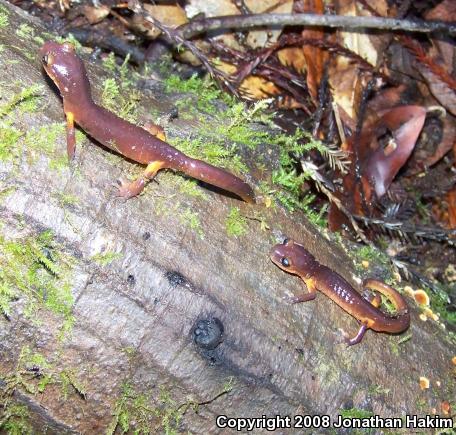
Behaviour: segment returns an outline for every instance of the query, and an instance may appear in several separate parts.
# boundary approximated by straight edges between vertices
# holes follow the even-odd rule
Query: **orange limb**
[[[163,141],[166,141],[166,134],[163,128],[160,126],[149,121],[142,126],[143,129],[147,131],[152,135]]]
[[[119,180],[118,192],[118,196],[128,199],[135,196],[139,195],[143,190],[145,186],[149,181],[153,179],[158,171],[164,167],[164,162],[160,161],[150,162],[142,176],[133,181],[129,182],[125,180]]]
[[[66,112],[66,120],[67,142],[67,153],[69,161],[70,161],[74,158],[76,145],[75,133],[74,122],[74,114],[71,112]]]
[[[316,287],[313,279],[304,279],[304,281],[307,287],[308,291],[308,293],[303,293],[297,296],[290,297],[286,297],[289,302],[294,304],[309,301],[315,299],[317,293],[317,289]]]

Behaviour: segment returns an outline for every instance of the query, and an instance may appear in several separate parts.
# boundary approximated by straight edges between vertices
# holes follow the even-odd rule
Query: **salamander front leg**
[[[304,279],[304,281],[307,287],[308,291],[308,293],[303,293],[299,295],[295,296],[285,296],[284,299],[285,299],[289,302],[294,304],[309,301],[315,299],[317,291],[314,281],[311,279]]]
[[[133,181],[130,182],[122,179],[118,181],[119,185],[117,195],[126,199],[139,195],[142,191],[147,183],[154,178],[157,172],[164,167],[164,162],[157,161],[149,164],[144,172],[142,176]]]
[[[163,141],[166,141],[166,134],[163,128],[159,125],[153,123],[149,121],[146,121],[142,127],[142,128],[147,131],[152,135]]]
[[[76,142],[75,136],[74,119],[74,114],[71,112],[66,112],[66,121],[67,143],[67,153],[69,161],[73,160],[75,154]]]
[[[363,298],[370,302],[373,306],[377,308],[380,307],[381,303],[381,298],[379,294],[377,293],[374,294],[376,295],[372,295],[368,290],[364,290],[362,294]]]

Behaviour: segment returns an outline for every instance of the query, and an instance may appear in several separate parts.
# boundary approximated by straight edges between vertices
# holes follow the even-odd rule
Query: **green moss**
[[[368,261],[370,263],[381,265],[386,269],[390,270],[390,259],[385,253],[374,247],[369,245],[366,245],[361,247],[354,251],[354,256],[357,261],[355,265],[358,271],[365,270],[361,263],[364,261]]]
[[[157,413],[155,409],[149,407],[149,397],[143,394],[138,394],[129,383],[125,383],[122,387],[121,397],[117,400],[114,408],[113,417],[106,431],[106,435],[112,435],[117,432],[118,433],[124,434],[134,428],[134,433],[139,435],[142,434],[146,435],[152,433],[152,422]]]
[[[120,94],[120,89],[115,79],[113,78],[108,78],[103,81],[103,89],[101,97],[102,105],[111,110],[115,110],[116,100]]]
[[[11,308],[11,301],[20,295],[27,303],[25,314],[34,318],[39,308],[45,308],[63,317],[61,332],[62,336],[71,329],[74,322],[72,307],[74,302],[71,290],[70,279],[71,271],[74,261],[71,257],[65,255],[61,252],[50,231],[46,231],[36,236],[31,236],[24,239],[14,239],[10,240],[0,237],[0,310],[9,317]]]
[[[72,370],[60,369],[55,368],[43,355],[37,352],[33,352],[29,347],[26,346],[21,349],[16,366],[10,373],[2,374],[2,378],[5,382],[5,388],[0,393],[0,408],[3,408],[3,415],[0,419],[0,430],[3,434],[2,428],[6,433],[23,434],[32,433],[28,421],[29,415],[26,407],[18,407],[13,400],[15,391],[22,390],[34,395],[42,394],[49,385],[60,385],[65,399],[68,391],[68,387],[72,386],[79,396],[85,398],[85,392],[82,385],[77,379]]]
[[[8,26],[9,22],[8,16],[5,13],[1,12],[0,13],[0,28],[4,28]]]
[[[174,138],[171,144],[182,152],[193,158],[199,159],[218,167],[226,168],[231,170],[234,172],[239,173],[247,170],[246,166],[242,163],[240,156],[236,154],[237,150],[235,144],[227,148],[220,144],[208,142],[202,137],[195,139],[190,139]]]
[[[121,395],[114,405],[113,417],[106,431],[107,435],[131,433],[141,435],[160,433],[167,435],[177,435],[179,433],[179,426],[184,416],[189,409],[193,409],[197,413],[200,406],[209,404],[232,390],[232,378],[224,384],[222,391],[211,399],[200,403],[193,400],[188,400],[180,405],[172,397],[171,393],[162,386],[159,387],[159,392],[156,398],[137,392],[130,383],[126,382],[122,387]]]
[[[93,255],[90,259],[101,266],[106,266],[113,262],[115,260],[119,259],[123,257],[123,253],[111,252],[102,252],[104,253],[100,253]]]
[[[226,227],[227,235],[237,237],[244,235],[247,231],[247,219],[243,215],[242,216],[238,207],[231,207],[225,223]]]
[[[32,38],[34,42],[35,42],[41,46],[42,45],[46,42],[46,40],[40,36],[33,36],[33,38]]]
[[[425,287],[426,294],[430,295],[430,304],[431,308],[434,312],[439,313],[441,319],[445,321],[452,326],[456,326],[456,312],[447,301],[449,293],[450,295],[452,290],[451,290],[450,286],[447,287],[439,283],[434,283],[435,287],[439,292],[436,293]]]
[[[48,40],[53,40],[58,43],[62,44],[66,42],[70,43],[74,46],[76,50],[80,51],[83,47],[81,43],[75,38],[73,34],[70,33],[64,36],[56,36],[55,33],[51,33],[43,32],[42,35]]]
[[[208,196],[201,187],[199,187],[197,182],[193,179],[179,178],[175,177],[172,179],[177,180],[176,184],[180,193],[186,195],[203,199],[207,200]]]
[[[20,37],[21,38],[26,39],[32,37],[34,34],[34,29],[29,25],[25,23],[22,23],[16,31],[16,35]]]
[[[41,85],[36,84],[26,87],[17,92],[12,95],[6,103],[0,106],[0,119],[12,113],[14,109],[18,108],[25,112],[35,112],[37,109],[40,102],[42,102],[43,90],[43,86]]]
[[[77,205],[80,201],[80,199],[76,196],[68,193],[60,192],[56,194],[57,198],[62,207],[65,207]]]
[[[118,67],[116,61],[115,55],[112,51],[108,56],[103,59],[103,67],[112,73],[114,73],[116,72]]]
[[[191,78],[184,80],[175,75],[170,74],[164,81],[165,91],[169,93],[191,93],[192,97],[182,99],[176,102],[176,105],[181,109],[187,109],[193,113],[197,110],[210,114],[215,113],[215,104],[216,100],[222,98],[225,94],[217,88],[216,84],[211,79],[202,79],[194,75]]]
[[[7,123],[0,123],[0,161],[10,161],[15,162],[19,159],[20,155],[17,145],[19,140],[24,133]]]
[[[103,106],[117,114],[122,118],[134,123],[136,120],[138,108],[138,103],[141,99],[138,91],[133,90],[125,91],[125,87],[120,86],[115,78],[108,78],[103,81],[102,104]],[[128,94],[128,97],[123,96]]]
[[[364,418],[368,418],[374,415],[373,412],[364,410],[359,408],[351,408],[349,409],[343,409],[339,411],[339,414],[344,418],[360,418],[360,419]]]
[[[255,149],[260,144],[266,142],[273,142],[273,137],[267,132],[253,129],[250,123],[254,121],[270,125],[272,124],[271,118],[273,113],[266,114],[265,110],[269,103],[267,100],[260,100],[250,108],[243,102],[239,102],[234,104],[222,115],[224,119],[231,120],[230,124],[226,127],[224,122],[217,123],[217,134],[223,136],[230,141],[242,144],[251,149]]]
[[[3,410],[2,415],[0,418],[0,431],[5,433],[8,435],[32,435],[33,431],[29,421],[30,416],[27,407],[23,405],[16,404],[13,402],[9,402],[4,401],[2,404]]]
[[[41,85],[32,85],[12,94],[4,104],[0,106],[0,160],[9,161],[16,165],[18,165],[23,157],[27,156],[30,165],[35,159],[44,154],[50,158],[50,169],[66,167],[67,164],[63,157],[63,153],[58,151],[56,146],[58,138],[65,137],[65,128],[63,123],[55,123],[29,129],[26,125],[19,127],[20,123],[16,121],[25,113],[34,113],[42,106],[43,102]]]
[[[179,214],[179,218],[182,224],[185,225],[197,233],[200,238],[204,238],[204,233],[201,224],[198,213],[193,211],[189,208],[185,208],[184,211]]]
[[[86,388],[84,384],[80,381],[76,375],[74,370],[65,369],[58,373],[58,378],[62,388],[63,394],[64,399],[67,400],[69,393],[74,391],[81,397],[85,399],[86,395]]]
[[[390,393],[390,389],[382,387],[381,385],[371,385],[368,389],[367,394],[373,396],[387,395]]]
[[[112,111],[122,118],[126,119],[134,124],[137,121],[138,113],[138,104],[142,96],[140,92],[134,86],[133,73],[128,67],[128,61],[129,57],[128,55],[120,67],[117,65],[114,54],[112,52],[103,62],[106,69],[120,76],[120,78],[111,77],[104,80],[103,85],[103,89],[101,98],[103,106]]]

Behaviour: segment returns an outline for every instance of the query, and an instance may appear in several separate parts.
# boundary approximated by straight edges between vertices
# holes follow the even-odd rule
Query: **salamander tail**
[[[380,281],[373,279],[366,279],[363,284],[364,288],[372,289],[386,296],[394,305],[397,311],[396,314],[388,317],[388,332],[397,333],[406,330],[410,324],[410,315],[408,306],[403,298],[395,289]],[[377,330],[374,326],[372,329]]]
[[[255,196],[253,191],[249,184],[248,184],[236,176],[226,171],[199,160],[186,157],[184,164],[180,165],[179,170],[194,178],[232,193],[249,203],[255,203]]]

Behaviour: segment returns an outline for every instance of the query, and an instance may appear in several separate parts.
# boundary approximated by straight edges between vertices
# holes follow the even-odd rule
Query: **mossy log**
[[[340,329],[355,333],[356,322],[321,294],[312,302],[290,306],[282,296],[301,293],[303,285],[298,278],[284,274],[268,258],[270,247],[286,235],[304,244],[316,257],[355,285],[353,262],[340,246],[315,228],[301,213],[290,214],[279,206],[249,205],[202,185],[195,188],[206,195],[190,196],[178,188],[184,180],[180,174],[162,172],[140,197],[125,201],[117,199],[112,184],[120,177],[143,170],[139,166],[107,152],[86,137],[79,138],[76,162],[67,166],[62,104],[60,97],[42,71],[37,49],[49,37],[36,19],[0,0],[0,63],[2,72],[0,105],[8,103],[12,93],[42,83],[41,104],[23,111],[20,102],[3,115],[2,126],[20,132],[5,154],[4,140],[0,165],[1,192],[0,211],[2,241],[19,241],[36,253],[34,267],[52,275],[52,262],[71,263],[71,272],[64,277],[69,285],[68,312],[53,303],[41,288],[28,293],[18,287],[8,315],[0,315],[0,373],[2,397],[0,419],[5,429],[12,403],[25,404],[33,432],[93,434],[147,427],[152,433],[225,433],[216,427],[216,415],[236,417],[328,415],[334,418],[345,408],[388,417],[442,413],[441,402],[455,399],[454,348],[445,330],[434,321],[421,322],[418,309],[409,298],[413,320],[407,338],[369,331],[360,345],[347,347],[341,339]],[[250,181],[258,186],[274,168],[275,144],[261,144],[267,170],[255,169],[256,152],[245,151],[242,156],[250,170]],[[168,112],[174,105],[173,96],[165,95],[158,85],[153,93],[143,90],[142,111]],[[245,234],[234,236],[227,233],[227,218],[235,206],[245,218]],[[169,140],[192,132],[194,123],[180,118],[167,125]],[[110,76],[99,64],[87,62],[96,97],[100,96],[103,79]],[[53,243],[40,243],[37,236],[51,230]],[[429,378],[430,389],[420,389],[419,376]],[[59,270],[49,280],[58,286]],[[9,418],[11,424],[20,420],[18,416]],[[261,228],[258,214],[268,228]]]

